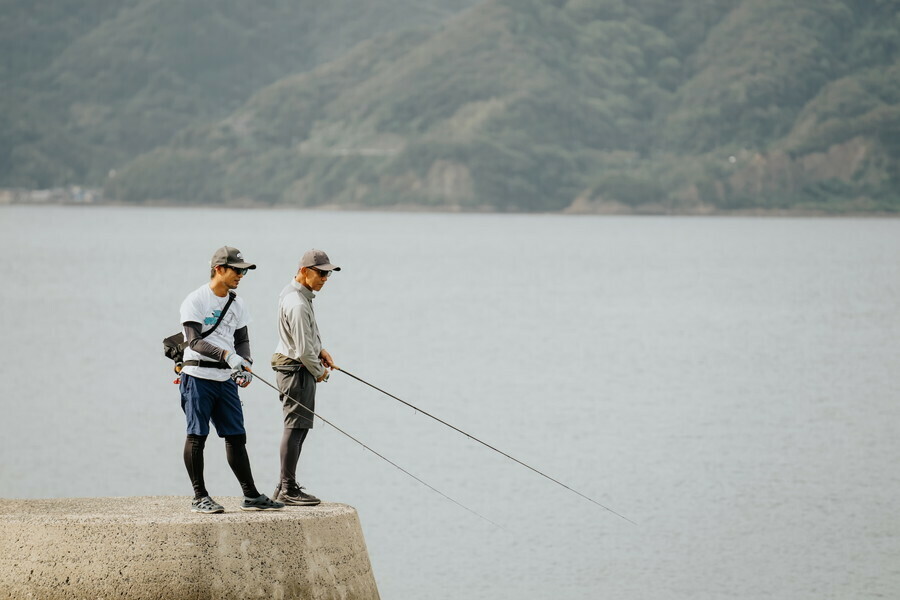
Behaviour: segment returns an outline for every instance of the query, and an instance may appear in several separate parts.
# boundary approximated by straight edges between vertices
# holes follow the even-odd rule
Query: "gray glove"
[[[247,371],[243,371],[233,370],[230,376],[231,378],[239,387],[244,388],[248,386],[252,380],[253,376],[251,372]]]

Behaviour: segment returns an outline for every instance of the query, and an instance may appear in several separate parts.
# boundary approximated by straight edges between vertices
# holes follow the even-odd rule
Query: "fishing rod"
[[[440,495],[469,512],[505,531],[509,531],[502,526],[464,505],[431,485],[373,449],[358,439],[307,407],[260,376],[255,372],[251,371],[254,377],[284,396],[294,401],[299,406],[332,427],[364,448]],[[290,411],[294,414],[298,413]]]
[[[550,476],[516,458],[457,427],[402,399],[388,392],[337,366],[333,366],[333,368],[405,405],[458,432],[490,449],[523,466],[570,491],[632,524],[637,525],[634,521]]]

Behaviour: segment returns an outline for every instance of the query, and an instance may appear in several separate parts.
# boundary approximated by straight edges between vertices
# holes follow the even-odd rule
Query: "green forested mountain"
[[[176,132],[227,116],[255,92],[285,76],[304,71],[336,57],[371,36],[404,27],[434,26],[475,0],[175,0],[0,0],[0,86],[0,186],[45,187],[70,183],[97,185],[113,170],[141,154],[167,143]]]
[[[463,11],[466,3],[379,2],[394,9],[393,23],[349,13],[368,4],[347,1],[316,21],[351,36],[339,44],[295,14],[296,2],[130,1],[112,8],[96,0],[94,11],[77,7],[43,52],[10,60],[2,76],[29,71],[15,104],[2,112],[12,138],[0,185],[59,182],[105,183],[107,196],[123,201],[222,202],[373,207],[415,205],[473,209],[699,213],[722,210],[787,209],[841,211],[900,211],[900,0],[484,0]],[[419,28],[395,27],[401,16]],[[70,34],[78,28],[94,28],[87,37]],[[68,104],[65,111],[50,110],[62,97]],[[176,12],[177,24],[164,22]]]

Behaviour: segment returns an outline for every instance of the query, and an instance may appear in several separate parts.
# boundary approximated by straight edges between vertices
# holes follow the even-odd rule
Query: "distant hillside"
[[[307,70],[336,57],[373,35],[407,27],[433,26],[477,0],[219,0],[58,0],[48,3],[29,0],[0,0],[0,83],[5,91],[0,96],[0,187],[49,187],[57,184],[102,184],[110,170],[168,142],[174,133],[224,117],[244,103],[255,92],[285,76]]]
[[[107,196],[123,201],[211,202],[364,207],[414,206],[525,211],[696,213],[736,210],[900,211],[900,0],[486,0],[434,27],[398,30],[370,39],[346,52],[336,47],[314,70],[270,65],[246,43],[233,47],[200,40],[192,56],[207,66],[192,77],[154,61],[141,73],[142,93],[121,103],[74,102],[64,120],[65,135],[95,136],[89,148],[72,159],[91,162],[81,170],[100,182],[112,166],[117,175],[106,183]],[[281,30],[267,19],[287,15],[253,7],[243,19],[233,11],[208,23],[257,22],[258,31]],[[134,69],[135,44],[155,57],[153,37],[143,28],[116,52]],[[79,71],[78,60],[65,55],[38,72],[59,82]],[[31,169],[49,171],[41,162],[21,153],[28,144],[12,146],[19,160],[3,177],[8,182]],[[114,84],[85,72],[73,80],[93,82],[79,93]],[[144,129],[163,122],[161,134],[126,137],[139,121]],[[133,0],[128,15],[166,4]],[[181,16],[187,30],[208,19],[194,12]],[[57,131],[39,102],[31,102],[34,118],[42,116]],[[185,40],[164,38],[163,46],[179,47]],[[327,48],[318,37],[308,47]],[[76,115],[85,123],[73,130]],[[209,14],[220,4],[209,0]]]

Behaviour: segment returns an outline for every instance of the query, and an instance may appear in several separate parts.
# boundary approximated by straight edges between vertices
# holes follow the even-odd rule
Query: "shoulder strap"
[[[188,345],[183,333],[180,332],[163,340],[166,356],[181,364],[181,354]],[[222,310],[217,320],[211,329],[201,334],[200,339],[207,337],[218,327],[236,296],[233,292],[229,292],[229,298]],[[200,366],[211,366],[209,365],[200,365],[196,364]]]
[[[227,312],[230,306],[235,299],[236,295],[233,291],[229,291],[229,298],[227,302],[223,308],[217,320],[212,328],[201,334],[200,339],[204,338],[212,334],[219,325],[223,319]]]

